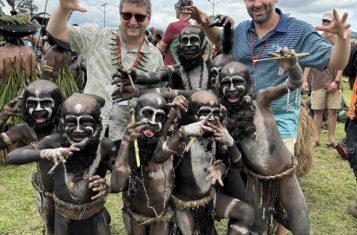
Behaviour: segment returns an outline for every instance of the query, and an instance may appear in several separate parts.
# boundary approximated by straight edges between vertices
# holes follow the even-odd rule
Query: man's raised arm
[[[55,38],[64,42],[69,42],[69,40],[67,26],[68,19],[71,12],[74,11],[86,12],[87,10],[83,8],[79,5],[77,0],[60,0],[60,3],[51,16],[47,26],[46,29],[49,34]]]

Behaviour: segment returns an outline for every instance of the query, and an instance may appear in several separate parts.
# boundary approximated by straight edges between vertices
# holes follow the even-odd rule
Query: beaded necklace
[[[134,62],[130,68],[131,70],[135,69],[138,64],[139,61],[142,54],[141,51],[142,45],[144,44],[145,38],[143,37],[139,48],[137,52],[136,58],[135,58]],[[123,68],[121,52],[121,42],[119,34],[117,37],[117,42],[118,58],[118,66],[119,68]]]

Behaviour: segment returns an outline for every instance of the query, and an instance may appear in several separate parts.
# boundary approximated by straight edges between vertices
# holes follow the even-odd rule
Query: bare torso
[[[7,44],[0,48],[0,87],[4,81],[4,79],[8,78],[10,74],[14,71],[19,71],[17,72],[23,71],[27,77],[31,75],[34,71],[36,67],[36,59],[34,51],[30,47],[24,46],[19,46],[11,44]]]
[[[286,156],[293,156],[288,150],[280,137],[270,106],[266,107],[264,104],[260,104],[254,100],[256,109],[254,119],[254,123],[256,126],[256,137],[248,137],[243,139],[240,144],[244,153],[245,159],[244,158],[245,163],[250,169],[254,169],[254,172],[266,176],[278,174],[291,167],[291,158]]]
[[[173,162],[171,157],[162,164],[158,164],[153,161],[149,161],[147,166],[138,169],[136,173],[138,178],[136,184],[138,188],[135,196],[126,198],[130,201],[131,206],[137,213],[142,214],[146,216],[153,217],[157,216],[167,208],[167,204],[171,194],[172,190],[173,170],[172,168]]]
[[[200,199],[208,195],[211,188],[211,181],[206,179],[209,174],[207,169],[211,163],[212,157],[211,151],[206,151],[205,147],[208,143],[208,139],[196,139],[192,145],[190,151],[184,154],[179,161],[175,174],[175,186],[174,195],[182,199]]]

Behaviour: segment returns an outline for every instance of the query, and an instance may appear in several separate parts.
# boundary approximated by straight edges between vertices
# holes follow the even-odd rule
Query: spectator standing
[[[303,88],[308,91],[308,77],[310,73],[312,78],[311,83],[311,107],[314,111],[314,121],[316,132],[315,146],[319,146],[320,144],[321,127],[325,106],[328,110],[327,121],[328,131],[328,135],[327,146],[331,147],[335,147],[335,133],[337,118],[337,112],[341,107],[341,88],[342,70],[336,70],[332,68],[327,68],[322,71],[308,67],[304,70],[304,79]],[[333,13],[324,13],[322,19],[322,25],[327,26],[331,25],[333,18]],[[327,41],[333,45],[336,40],[336,35],[328,32],[323,32],[323,38]]]
[[[183,12],[186,7],[192,5],[192,0],[180,0],[175,4],[176,17],[178,21],[169,24],[164,33],[162,40],[158,43],[157,48],[159,48],[160,52],[164,54],[164,62],[165,66],[169,65],[178,64],[179,62],[177,52],[178,36],[182,29],[189,25],[188,21],[190,18],[189,14]]]
[[[151,4],[150,0],[121,0],[119,8],[121,24],[117,30],[105,28],[100,28],[94,25],[88,25],[75,26],[67,25],[67,21],[68,17],[72,11],[86,12],[86,10],[80,6],[77,0],[60,0],[60,3],[52,15],[48,24],[47,29],[48,33],[58,40],[69,43],[72,51],[78,52],[84,56],[87,67],[87,82],[83,93],[98,95],[105,99],[105,105],[102,109],[101,115],[103,120],[103,130],[109,129],[108,136],[116,145],[119,148],[121,140],[127,126],[127,121],[129,113],[129,107],[127,102],[123,102],[118,104],[112,102],[111,98],[111,94],[115,87],[111,85],[112,79],[112,75],[120,68],[127,70],[134,69],[145,71],[154,71],[158,68],[163,66],[162,57],[158,49],[145,39],[145,31],[150,22],[151,16]]]

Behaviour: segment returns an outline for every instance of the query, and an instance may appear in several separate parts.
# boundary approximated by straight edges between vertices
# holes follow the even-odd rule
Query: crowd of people
[[[356,53],[351,47],[346,12],[341,18],[336,10],[323,14],[321,25],[314,28],[307,23],[284,14],[276,5],[276,0],[244,0],[250,19],[235,26],[230,16],[220,15],[212,19],[190,0],[178,0],[174,7],[178,21],[170,23],[164,31],[147,29],[153,14],[150,0],[121,0],[119,5],[120,25],[118,29],[102,28],[92,24],[70,25],[68,20],[73,11],[86,12],[77,0],[61,0],[49,19],[37,17],[45,32],[38,38],[31,36],[36,30],[30,21],[21,16],[0,16],[0,30],[6,42],[0,49],[0,124],[1,130],[0,149],[6,149],[3,157],[6,164],[20,165],[36,162],[37,169],[32,178],[36,193],[36,203],[46,234],[66,235],[91,234],[103,235],[110,234],[111,217],[105,206],[105,197],[110,193],[121,193],[123,202],[122,216],[127,234],[138,235],[201,234],[217,234],[214,220],[228,219],[227,234],[287,234],[287,229],[294,234],[311,234],[307,205],[297,177],[299,161],[310,156],[312,147],[319,147],[323,109],[328,108],[328,146],[335,148],[348,159],[357,179],[356,99],[357,81],[351,81],[353,91],[346,127],[345,143],[336,144],[335,133],[337,111],[341,102],[341,81],[345,66],[349,67],[351,80],[356,76]],[[299,118],[311,119],[301,111],[302,89],[310,88],[314,121],[299,122]],[[22,43],[25,36],[44,54],[36,62],[36,53]],[[315,130],[317,135],[298,133],[298,129]],[[352,215],[357,218],[357,202],[349,208]],[[107,172],[111,173],[110,182],[106,181]],[[44,37],[48,43],[42,46]],[[15,115],[22,119],[14,121]],[[322,37],[316,30],[323,31]]]

